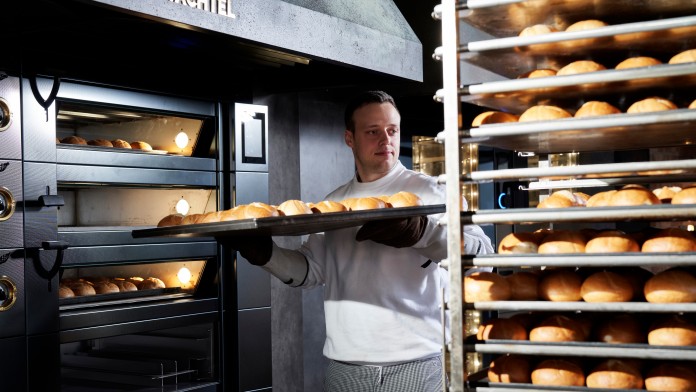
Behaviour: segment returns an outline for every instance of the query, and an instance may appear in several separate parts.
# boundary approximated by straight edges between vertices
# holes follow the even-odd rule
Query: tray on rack
[[[513,311],[540,311],[563,312],[573,312],[577,311],[588,312],[629,312],[652,313],[665,313],[696,312],[696,303],[659,303],[637,302],[605,302],[601,303],[597,302],[592,303],[581,301],[543,301],[491,301],[471,303],[466,303],[465,308],[478,310]]]
[[[445,204],[427,206],[391,208],[357,211],[311,214],[249,219],[230,221],[133,230],[131,235],[135,238],[152,237],[211,237],[220,238],[233,236],[248,235],[297,236],[364,225],[368,221],[445,213]]]
[[[524,266],[529,267],[542,267],[546,266],[563,267],[593,267],[597,266],[610,267],[653,266],[696,266],[696,252],[671,252],[659,253],[625,252],[623,253],[585,253],[563,254],[495,254],[476,256],[463,256],[462,266],[472,267],[502,267],[507,268]]]

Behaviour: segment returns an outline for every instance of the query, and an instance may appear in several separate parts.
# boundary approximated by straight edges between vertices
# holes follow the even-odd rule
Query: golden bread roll
[[[664,316],[652,323],[649,329],[647,340],[649,345],[674,346],[692,346],[696,345],[696,325],[682,315],[671,315]]]
[[[668,64],[676,64],[685,63],[696,62],[696,49],[691,49],[679,53],[670,58]]]
[[[620,230],[606,230],[597,234],[586,243],[585,248],[585,253],[605,253],[628,252],[640,252],[640,247],[633,237]]]
[[[564,230],[557,230],[545,236],[538,248],[538,253],[543,254],[572,253],[585,253],[586,237],[581,233],[576,231]]]
[[[239,205],[230,209],[224,210],[220,212],[219,217],[219,221],[229,221],[243,219],[243,214],[242,209],[245,208],[244,205]]]
[[[166,287],[163,281],[157,278],[153,277],[149,277],[147,278],[142,280],[137,286],[139,290],[157,289],[161,289],[166,288]]]
[[[510,300],[533,301],[538,299],[538,290],[539,278],[536,273],[525,271],[518,271],[504,277],[506,278],[510,287]]]
[[[641,56],[634,57],[628,58],[616,65],[615,69],[626,69],[644,67],[659,65],[663,63],[661,61],[652,57]]]
[[[577,192],[573,192],[566,190],[560,190],[554,192],[548,197],[538,205],[538,208],[559,208],[581,206],[585,206],[589,196],[583,193]],[[562,198],[566,199],[571,204],[569,204],[557,199],[558,198]],[[550,199],[554,199],[551,201],[546,201]]]
[[[126,279],[125,280],[132,283],[136,285],[136,288],[144,279],[141,277],[130,277]]]
[[[537,24],[535,25],[526,27],[517,35],[520,37],[525,37],[539,35],[547,34],[552,33],[560,31],[553,26],[544,24]]]
[[[551,105],[536,105],[529,108],[523,112],[520,116],[518,120],[519,122],[540,121],[544,121],[553,120],[573,117],[570,113],[563,109],[559,107]]]
[[[82,145],[86,145],[88,144],[86,140],[86,139],[83,138],[78,136],[70,136],[64,138],[60,140],[62,144],[71,144]]]
[[[610,190],[608,191],[599,192],[593,195],[587,200],[586,207],[604,207],[609,206],[609,202],[613,194],[617,192],[616,190]]]
[[[678,228],[667,228],[659,231],[644,242],[641,248],[641,252],[692,252],[696,251],[696,237],[689,231]]]
[[[537,204],[537,208],[566,208],[575,207],[572,201],[564,197],[551,195],[541,201]]]
[[[151,151],[153,150],[152,146],[148,143],[143,141],[134,141],[130,143],[131,148],[146,151]]]
[[[204,213],[202,218],[197,222],[199,223],[208,223],[219,222],[221,217],[222,213],[221,211],[211,211],[213,212]]]
[[[531,329],[529,333],[529,340],[537,342],[571,342],[584,341],[587,339],[587,335],[582,325],[577,321],[565,315],[553,315],[548,317]]]
[[[545,300],[552,301],[577,301],[582,298],[581,293],[582,279],[580,275],[574,271],[569,269],[559,269],[549,271],[544,273],[539,281],[538,292],[539,297]]]
[[[536,234],[528,232],[517,232],[515,233],[511,233],[505,236],[500,242],[498,248],[498,253],[501,254],[530,253],[538,253],[539,236]]]
[[[561,359],[546,359],[537,364],[531,374],[531,378],[532,384],[540,385],[559,386],[578,386],[580,387],[585,385],[585,376],[581,367],[574,362]]]
[[[612,194],[609,200],[609,206],[627,206],[650,205],[661,204],[661,202],[653,192],[646,188],[642,187],[625,187]]]
[[[249,219],[256,218],[275,217],[280,216],[280,214],[276,207],[260,202],[253,202],[248,204],[242,205],[237,208],[232,209],[235,215],[240,219]]]
[[[387,208],[387,204],[382,200],[376,197],[361,197],[359,198],[351,198],[341,201],[341,204],[345,205],[348,209],[352,211],[367,210],[374,209]]]
[[[696,204],[696,187],[689,187],[682,189],[674,194],[671,200],[671,204]]]
[[[487,372],[489,381],[495,383],[531,383],[530,373],[531,375],[531,369],[529,360],[523,356],[506,354],[498,357],[492,361]]]
[[[175,226],[181,224],[183,219],[184,219],[184,215],[176,213],[177,214],[172,214],[168,215],[163,218],[158,222],[157,227]]]
[[[656,274],[645,282],[644,287],[644,295],[647,302],[654,303],[685,303],[696,302],[696,278],[692,274],[685,270],[677,268],[672,268]]]
[[[119,288],[120,292],[124,292],[137,291],[137,286],[133,283],[129,281],[122,278],[116,278],[111,281],[111,282],[117,286]]]
[[[472,122],[471,127],[477,127],[481,125],[488,124],[500,123],[517,122],[519,118],[517,115],[509,113],[497,111],[486,111],[476,116]]]
[[[313,203],[310,207],[313,213],[320,213],[339,212],[343,212],[348,210],[344,205],[338,202],[326,200],[327,201],[322,201],[317,203]]]
[[[69,286],[75,295],[76,296],[88,296],[97,294],[94,288],[91,284],[83,281],[79,281],[70,284]]]
[[[606,67],[596,62],[589,60],[579,60],[566,65],[557,71],[557,76],[571,75],[585,73],[600,71],[606,69]]]
[[[116,293],[121,292],[119,288],[116,284],[109,282],[99,282],[94,284],[94,289],[97,295],[98,294]]]
[[[121,139],[116,139],[111,141],[114,148],[123,148],[130,149],[132,148],[130,144],[126,141]]]
[[[424,204],[421,198],[417,195],[413,193],[405,191],[401,191],[388,197],[386,202],[390,205],[395,208],[404,207],[408,207],[423,206]]]
[[[618,108],[606,102],[602,101],[588,101],[583,104],[575,113],[574,117],[578,118],[600,116],[616,114],[620,114],[621,112]]]
[[[628,280],[624,277],[614,272],[608,271],[600,271],[591,275],[584,280],[581,287],[581,296],[585,302],[626,302],[632,300],[634,293],[633,288]]]
[[[505,278],[493,272],[475,272],[465,276],[464,281],[464,301],[469,303],[485,301],[497,301],[508,300],[511,294],[509,285]]]
[[[289,216],[307,214],[312,214],[312,210],[307,204],[300,200],[293,199],[287,200],[282,203],[278,205],[277,209],[281,215]]]
[[[94,140],[90,140],[87,142],[89,145],[107,147],[113,147],[113,145],[111,141],[103,139],[96,139]]]
[[[528,336],[526,329],[518,322],[514,319],[502,318],[493,319],[481,324],[478,329],[477,334],[477,339],[482,340],[527,340]]]
[[[187,215],[181,220],[180,225],[182,225],[195,224],[200,223],[201,219],[203,219],[204,215],[205,214],[196,213],[192,214]]]
[[[607,23],[600,20],[594,19],[590,19],[588,20],[584,20],[576,22],[568,26],[565,30],[567,32],[587,30],[608,26]]]
[[[594,334],[597,341],[613,344],[634,344],[646,342],[646,332],[636,317],[631,314],[620,314],[612,316],[607,320],[600,323],[596,328]]]
[[[548,77],[555,76],[557,72],[556,70],[547,68],[543,68],[541,69],[536,69],[523,74],[518,77],[521,78],[533,78]]]
[[[646,391],[676,391],[681,392],[696,391],[696,373],[692,362],[677,363],[679,362],[662,362],[657,364],[646,373],[644,382]]]
[[[61,298],[71,298],[75,297],[75,294],[71,288],[66,285],[60,283],[59,288],[58,297]]]
[[[592,388],[627,389],[643,389],[644,381],[639,367],[635,360],[612,359],[608,359],[603,361],[593,368],[588,374],[586,378],[586,383],[587,387]]]
[[[689,104],[688,109],[696,109],[696,100],[695,100],[693,101],[692,101],[690,105]]]
[[[659,198],[662,204],[667,204],[671,203],[673,198],[675,194],[682,190],[682,188],[674,186],[672,187],[666,186],[662,186],[664,187],[653,189],[652,192]]]
[[[626,113],[641,113],[662,111],[679,109],[674,103],[669,100],[663,98],[657,97],[651,97],[638,101],[634,102],[626,111]]]

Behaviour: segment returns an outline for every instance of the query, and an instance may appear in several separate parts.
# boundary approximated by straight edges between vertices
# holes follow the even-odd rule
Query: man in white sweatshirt
[[[277,247],[269,237],[232,241],[232,247],[253,264],[260,266],[290,286],[308,288],[323,285],[326,331],[323,353],[330,361],[325,380],[325,390],[333,392],[388,391],[442,391],[443,368],[441,364],[443,329],[440,310],[441,294],[448,284],[447,272],[437,264],[447,257],[447,228],[437,224],[440,214],[366,223],[360,228],[348,228],[310,235],[300,249],[292,250]],[[339,201],[349,198],[389,195],[402,191],[409,191],[419,196],[426,205],[445,203],[445,189],[432,177],[405,168],[398,159],[400,143],[400,114],[392,97],[382,91],[369,91],[358,96],[348,104],[345,114],[345,143],[353,152],[356,170],[354,178],[327,195],[325,200]],[[466,226],[464,232],[465,254],[484,254],[493,252],[491,242],[478,226]]]

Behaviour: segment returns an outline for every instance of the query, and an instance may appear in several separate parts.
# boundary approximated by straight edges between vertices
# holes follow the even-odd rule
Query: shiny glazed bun
[[[621,112],[618,108],[606,102],[602,101],[588,101],[581,106],[575,113],[574,117],[578,118],[599,116],[616,114],[620,114]]]
[[[495,273],[489,272],[482,271],[475,272],[465,276],[464,281],[464,302],[470,303],[484,301],[501,301],[510,299],[510,288],[508,283],[505,278]]]
[[[595,330],[595,339],[598,341],[613,344],[621,344],[642,343],[646,343],[646,332],[636,317],[631,314],[620,314],[614,316],[598,325]]]
[[[300,200],[287,200],[282,203],[278,205],[277,210],[283,215],[287,216],[307,214],[311,214],[312,212],[311,208],[307,204]]]
[[[341,201],[341,204],[345,205],[350,211],[367,210],[374,209],[387,208],[387,204],[382,200],[376,197],[363,197],[359,198],[351,198]]]
[[[608,191],[599,192],[593,195],[587,200],[586,207],[604,207],[609,206],[609,201],[612,195],[618,191],[614,190],[610,190]]]
[[[538,249],[538,253],[543,254],[570,253],[584,253],[586,242],[585,236],[580,232],[565,230],[557,230],[547,235],[542,241]]]
[[[558,29],[550,25],[542,24],[535,24],[537,25],[530,26],[525,28],[520,32],[518,36],[523,37],[539,35],[552,33],[554,32],[558,32]]]
[[[116,278],[111,281],[111,282],[117,286],[121,292],[138,291],[137,286],[133,283],[129,281],[122,278]]]
[[[107,147],[113,147],[113,145],[111,141],[103,139],[96,139],[94,140],[90,140],[87,142],[89,145]]]
[[[585,377],[582,368],[577,364],[568,360],[558,359],[548,359],[537,364],[531,374],[531,378],[532,384],[540,385],[559,386],[585,386]]]
[[[608,359],[601,362],[590,371],[586,378],[586,385],[590,388],[630,389],[643,389],[644,383],[637,361],[633,360],[612,359]]]
[[[151,145],[146,142],[142,141],[134,141],[130,143],[131,148],[146,151],[152,151],[153,149]]]
[[[646,390],[651,391],[676,391],[683,392],[696,390],[696,373],[691,362],[680,363],[671,361],[657,364],[647,372],[644,381]]]
[[[616,273],[609,271],[601,271],[593,274],[586,278],[582,284],[581,289],[581,296],[585,302],[625,302],[630,301],[633,297],[633,288],[627,279]]]
[[[565,66],[558,70],[557,76],[570,75],[585,73],[600,71],[606,69],[606,67],[596,62],[589,60],[580,60],[571,63]]]
[[[530,383],[531,381],[530,375],[531,369],[529,360],[523,356],[506,354],[498,357],[492,361],[488,370],[487,374],[490,382],[507,383]]]
[[[660,200],[663,204],[668,204],[672,202],[672,199],[676,193],[680,192],[683,189],[679,187],[673,187],[663,186],[663,187],[655,189],[652,191]]]
[[[477,334],[477,339],[482,340],[527,340],[528,336],[526,329],[518,322],[512,319],[504,318],[500,318],[496,319],[493,319],[480,325]]]
[[[326,200],[328,201],[323,201],[316,203],[311,204],[310,207],[313,213],[319,213],[340,212],[347,211],[347,208],[342,204],[334,201],[330,201]]]
[[[518,271],[506,276],[505,277],[509,284],[511,293],[510,300],[533,301],[538,299],[538,290],[539,278],[536,273],[525,271]]]
[[[696,49],[690,49],[692,50],[687,50],[679,53],[675,55],[671,58],[670,59],[668,63],[671,64],[687,63],[692,62],[696,62]]]
[[[646,281],[644,288],[645,299],[651,303],[685,303],[696,302],[696,278],[690,273],[685,270],[678,268],[673,268],[658,273]]]
[[[65,144],[88,145],[87,141],[83,138],[78,136],[70,136],[64,138],[59,141],[64,144]]]
[[[540,298],[551,301],[577,301],[582,298],[581,294],[582,278],[575,271],[568,269],[558,269],[549,271],[543,274],[539,282],[538,293]]]
[[[518,122],[538,121],[542,121],[553,120],[573,117],[570,113],[563,109],[559,107],[551,105],[537,105],[529,108],[522,113],[519,118]]]
[[[661,61],[651,57],[643,56],[634,57],[628,58],[619,63],[614,69],[624,69],[644,67],[658,65],[662,64]]]
[[[663,98],[657,97],[651,97],[635,102],[627,109],[626,113],[641,113],[661,111],[672,110],[679,109],[674,103],[669,100]]]
[[[177,214],[172,214],[168,215],[163,218],[158,222],[157,227],[161,227],[174,226],[182,224],[182,220],[184,219],[184,215],[176,213]]]
[[[641,248],[641,252],[691,252],[696,251],[696,237],[688,231],[678,228],[668,228],[659,231],[644,242]]]
[[[680,346],[691,346],[696,345],[696,325],[682,316],[678,315],[665,316],[657,320],[650,326],[647,339],[649,345]]]
[[[157,278],[153,277],[148,277],[139,283],[137,286],[139,290],[157,289],[161,289],[166,288],[166,287],[163,281]]]
[[[472,122],[471,127],[477,127],[484,124],[504,123],[511,122],[517,122],[519,118],[517,115],[509,113],[497,111],[486,111],[476,116]]]
[[[126,141],[121,139],[116,139],[111,141],[113,146],[114,147],[118,148],[122,148],[131,149],[132,148],[130,144]]]
[[[689,187],[682,189],[674,194],[671,200],[671,204],[696,204],[696,187]]]
[[[546,77],[555,76],[557,72],[557,71],[553,69],[544,68],[542,69],[536,69],[528,72],[519,76],[519,78],[535,78]]]
[[[581,324],[567,316],[561,315],[554,315],[545,319],[540,323],[532,328],[529,333],[529,340],[539,342],[561,342],[584,341],[588,338]]]
[[[66,285],[60,284],[59,287],[58,297],[61,298],[70,298],[75,297],[75,294],[71,288]]]
[[[539,236],[533,233],[527,232],[517,232],[515,233],[511,233],[505,236],[501,241],[498,247],[498,254],[504,254],[529,253],[537,253],[538,250]]]
[[[98,294],[117,293],[121,290],[119,288],[116,284],[109,282],[99,282],[94,284],[94,289],[97,295]]]
[[[606,230],[597,234],[586,243],[585,250],[586,253],[605,253],[628,252],[640,252],[640,247],[634,238],[622,231],[618,230]]]
[[[653,192],[646,188],[639,186],[632,186],[628,187],[625,187],[612,194],[609,200],[609,206],[626,206],[649,205],[661,204],[661,202]]]
[[[402,207],[409,207],[422,206],[423,202],[421,198],[417,195],[413,193],[405,191],[401,191],[388,197],[387,202],[390,205],[395,208]]]

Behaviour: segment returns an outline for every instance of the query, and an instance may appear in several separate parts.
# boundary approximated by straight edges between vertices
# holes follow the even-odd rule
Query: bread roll
[[[585,386],[585,377],[582,368],[577,364],[568,360],[558,359],[547,359],[537,364],[531,374],[531,378],[532,384],[540,385],[559,386]]]
[[[678,228],[667,228],[659,231],[643,243],[641,249],[642,252],[692,252],[696,251],[696,237],[688,231]]]
[[[595,328],[595,339],[598,341],[613,344],[637,344],[646,342],[646,332],[637,318],[631,314],[620,314],[609,317],[611,318],[602,322]]]
[[[581,324],[566,315],[553,315],[545,319],[540,323],[532,328],[529,333],[529,340],[537,342],[571,342],[584,341],[587,339],[587,335]]]
[[[289,216],[307,214],[311,214],[312,210],[310,208],[307,204],[300,200],[293,199],[291,200],[287,200],[282,203],[278,205],[277,209],[282,215]]]
[[[661,61],[652,57],[642,56],[638,56],[629,58],[628,58],[619,63],[615,68],[616,70],[623,69],[645,67],[663,64]]]
[[[200,221],[204,216],[204,214],[196,213],[192,214],[187,215],[181,220],[180,225],[196,224],[200,222]]]
[[[527,340],[528,336],[526,329],[518,322],[512,319],[502,318],[493,319],[480,325],[477,334],[477,339],[482,340]]]
[[[613,194],[617,192],[616,190],[610,190],[608,191],[599,192],[593,195],[587,200],[586,207],[604,207],[609,206],[609,201]]]
[[[385,202],[376,197],[363,197],[359,198],[351,198],[341,201],[341,204],[345,205],[350,211],[367,210],[373,209],[388,208]]]
[[[500,242],[498,246],[498,254],[538,253],[539,236],[533,233],[527,232],[518,232],[514,233],[511,233],[505,236]]]
[[[86,140],[84,138],[77,136],[69,136],[62,139],[61,138],[61,143],[64,144],[87,145],[88,144]]]
[[[182,220],[184,219],[184,215],[176,213],[177,214],[171,214],[163,218],[158,222],[157,227],[161,227],[174,226],[182,224]]]
[[[124,280],[134,284],[137,287],[144,279],[141,277],[130,277]]]
[[[678,268],[673,268],[658,273],[646,281],[644,288],[644,295],[646,300],[651,303],[685,303],[696,302],[696,278],[690,273],[685,270]]]
[[[58,297],[61,298],[71,298],[75,297],[75,294],[71,288],[66,285],[60,284],[59,286]]]
[[[509,284],[511,293],[510,300],[530,301],[534,301],[538,299],[538,290],[539,278],[536,273],[525,271],[518,271],[505,277]]]
[[[581,288],[581,296],[585,302],[626,302],[632,299],[634,293],[631,285],[626,278],[616,273],[609,271],[601,271],[591,275],[583,281]]]
[[[695,100],[693,101],[692,101],[690,105],[689,104],[688,109],[696,109],[696,100]]]
[[[584,20],[576,22],[568,26],[565,30],[567,32],[587,30],[594,29],[607,26],[607,23],[600,20],[594,19],[590,19],[588,20]]]
[[[547,197],[537,204],[537,208],[566,208],[575,207],[572,201],[564,197],[551,195]]]
[[[618,108],[606,102],[602,101],[588,101],[581,106],[575,113],[574,117],[578,118],[600,116],[616,114],[620,114],[621,112]]]
[[[87,142],[89,145],[107,147],[113,147],[113,145],[111,141],[103,139],[96,139],[94,140],[90,140]]]
[[[589,60],[578,60],[580,61],[575,61],[559,69],[556,75],[558,76],[571,75],[585,73],[600,71],[606,69],[606,67],[596,62]]]
[[[274,207],[265,203],[258,202],[254,202],[249,204],[238,206],[238,208],[234,208],[232,212],[236,215],[238,219],[249,219],[256,218],[275,217],[280,216],[280,214],[276,207]]]
[[[111,141],[114,148],[123,148],[130,149],[132,148],[130,144],[126,141],[121,139],[116,139]]]
[[[683,189],[679,187],[673,187],[663,186],[663,187],[651,190],[658,198],[664,204],[668,204],[672,202],[672,199],[676,193],[680,192]]]
[[[570,113],[563,109],[559,107],[551,105],[537,105],[529,108],[523,112],[520,116],[518,120],[520,122],[539,121],[558,120],[556,119],[569,118],[573,116]]]
[[[408,207],[423,206],[423,202],[421,198],[417,195],[413,193],[405,191],[402,191],[397,193],[390,196],[387,200],[388,204],[395,208],[404,207]]]
[[[338,212],[342,212],[347,211],[347,208],[342,204],[334,201],[330,201],[326,200],[328,201],[323,201],[316,203],[311,204],[310,207],[313,213],[321,213]]]
[[[487,373],[489,381],[495,383],[531,383],[530,373],[531,373],[530,361],[523,356],[506,354],[498,357],[492,361],[488,370]]]
[[[166,288],[166,287],[163,281],[157,278],[153,277],[148,277],[138,284],[137,286],[139,290],[157,289],[161,289]]]
[[[606,253],[629,252],[640,252],[640,247],[634,238],[622,231],[618,230],[606,230],[597,234],[586,243],[585,248],[585,253]]]
[[[94,289],[97,295],[98,294],[117,293],[121,290],[119,288],[116,284],[109,282],[100,282],[94,284]]]
[[[679,363],[670,361],[657,364],[646,373],[644,382],[646,391],[675,391],[684,392],[696,390],[696,373],[692,362]]]
[[[670,58],[668,64],[674,64],[685,63],[696,62],[696,49],[691,49],[679,53]]]
[[[224,210],[220,212],[219,217],[219,221],[231,221],[235,220],[244,219],[241,209],[246,207],[243,205],[239,205],[230,209]]]
[[[641,113],[662,111],[679,109],[676,105],[670,101],[666,99],[658,97],[651,97],[633,103],[627,110],[626,113]]]
[[[547,204],[541,208],[560,208],[568,206],[584,206],[588,200],[589,196],[583,193],[577,192],[573,192],[566,190],[560,190],[554,192],[539,205],[541,205],[546,202]],[[568,200],[569,205],[559,200],[555,200],[552,202],[547,202],[547,200],[554,198],[562,198]]]
[[[671,204],[696,204],[696,187],[689,187],[682,189],[675,194],[674,195],[671,200]]]
[[[536,69],[528,72],[519,76],[519,78],[533,78],[548,77],[555,76],[557,72],[556,70],[547,68],[543,68],[541,69]]]
[[[69,285],[70,288],[76,296],[88,296],[97,294],[94,288],[90,283],[84,282],[78,282],[73,283]]]
[[[130,143],[131,148],[146,151],[152,151],[153,149],[151,145],[146,142],[142,141],[134,141]]]
[[[111,281],[113,283],[119,288],[120,292],[124,292],[137,291],[137,286],[133,283],[122,278],[116,278]]]
[[[640,187],[625,187],[610,196],[609,203],[610,206],[627,206],[650,205],[661,204],[661,202],[653,192],[646,188]]]
[[[668,316],[664,316],[656,321],[650,326],[647,339],[649,345],[678,346],[691,346],[696,345],[696,325],[684,317],[679,315],[672,315]]]
[[[208,223],[219,222],[221,217],[222,213],[221,211],[214,211],[206,213],[205,213],[202,218],[197,222],[199,223]]]
[[[499,301],[508,300],[511,296],[509,284],[505,278],[495,273],[482,271],[478,271],[465,276],[464,281],[464,302],[471,303],[485,301]]]
[[[525,27],[517,36],[524,37],[547,34],[552,33],[560,31],[553,26],[544,24],[536,24],[536,25]]]
[[[603,361],[593,368],[588,374],[586,378],[586,383],[587,387],[592,388],[627,389],[643,389],[644,383],[642,375],[636,361],[617,359],[608,359]]]
[[[471,127],[477,127],[486,124],[502,123],[513,122],[517,122],[519,118],[517,115],[509,113],[497,111],[486,111],[476,116],[472,122]]]
[[[558,230],[551,233],[545,237],[539,246],[538,253],[543,254],[574,253],[584,253],[585,251],[586,239],[583,234],[575,231],[563,230]]]
[[[581,292],[582,280],[579,274],[572,270],[568,269],[558,269],[546,272],[539,281],[538,292],[539,297],[545,300],[554,301],[579,301],[582,297]]]

